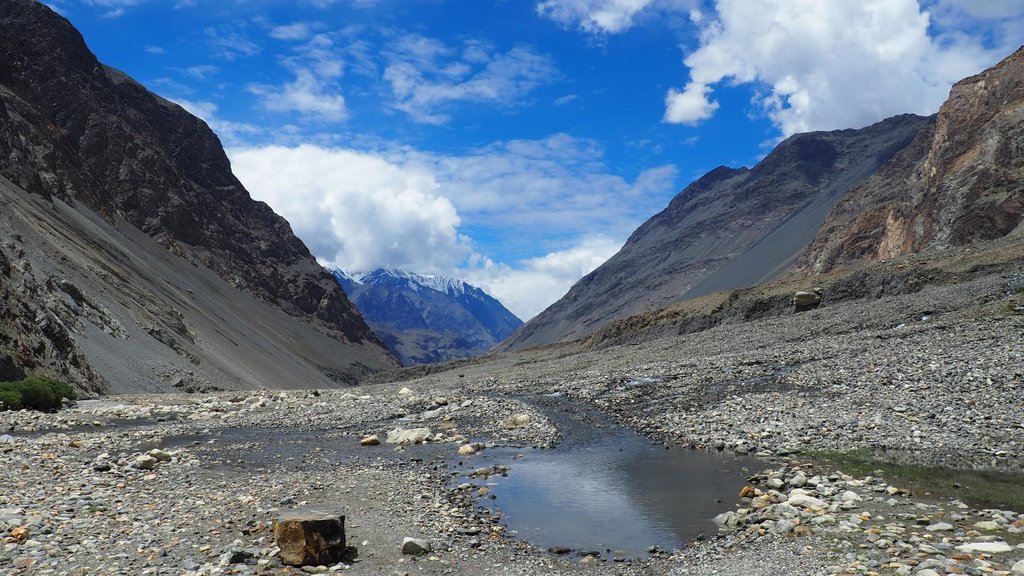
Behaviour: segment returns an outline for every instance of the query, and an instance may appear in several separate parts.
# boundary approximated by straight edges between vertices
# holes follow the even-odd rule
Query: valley
[[[1019,486],[1024,460],[1020,439],[1024,424],[1024,316],[1013,312],[1024,290],[1024,260],[1015,244],[931,256],[931,265],[972,270],[969,278],[920,286],[912,292],[825,301],[820,308],[635,342],[567,344],[375,376],[378,382],[337,390],[260,391],[192,395],[116,396],[51,415],[2,412],[5,486],[18,486],[0,518],[23,517],[32,540],[6,542],[5,562],[29,573],[102,573],[112,562],[141,573],[161,573],[161,566],[174,565],[191,574],[301,573],[280,566],[267,528],[278,510],[302,502],[337,505],[346,512],[351,558],[323,569],[356,573],[463,574],[731,574],[772,573],[839,574],[969,573],[988,569],[1009,573],[1024,557],[1024,516],[1003,509],[1021,497],[1020,491],[995,488],[1006,500],[992,502],[990,486],[949,485],[940,493],[913,491],[898,478],[837,468],[820,459],[821,453],[857,453],[897,464],[1000,472]],[[723,527],[680,549],[590,557],[586,545],[556,555],[513,532],[515,509],[502,509],[502,485],[465,477],[478,461],[507,466],[508,478],[515,479],[518,459],[496,454],[522,452],[525,464],[537,450],[558,459],[565,423],[528,399],[550,394],[591,413],[589,423],[635,430],[654,442],[761,458],[766,475],[751,467],[738,482],[753,487],[720,503]],[[430,441],[422,444],[359,446],[361,437],[420,427],[430,428]],[[402,536],[428,539],[434,550],[421,558],[401,554]],[[136,457],[155,446],[173,456],[149,471],[135,467]],[[502,517],[493,516],[478,488],[489,484]],[[481,444],[479,454],[458,455],[462,441]],[[249,561],[227,562],[235,548],[251,551]],[[887,263],[897,267],[923,266],[909,259]],[[587,478],[566,478],[565,491]]]
[[[442,41],[391,27],[395,15],[373,3],[237,3],[231,10],[275,10],[280,24],[257,12],[238,22],[183,1],[173,44],[195,42],[204,65],[174,66],[179,53],[147,41],[114,54],[142,57],[149,84],[180,98],[173,102],[97,58],[69,17],[112,34],[96,43],[106,49],[127,29],[109,23],[159,3],[0,1],[0,382],[0,572],[13,575],[532,574],[908,576],[1024,576],[1024,49],[1003,24],[1004,45],[960,53],[934,32],[920,3],[904,7],[936,58],[917,65],[956,69],[945,56],[981,64],[960,80],[926,76],[932,106],[883,107],[802,132],[780,121],[809,105],[794,76],[753,99],[763,126],[694,131],[730,101],[720,90],[765,79],[747,71],[692,77],[682,92],[657,82],[659,112],[642,116],[578,112],[621,83],[599,77],[588,92],[557,71],[553,58],[516,40],[506,51],[462,32]],[[565,55],[607,43],[554,41],[569,17],[550,0],[514,14]],[[703,55],[724,29],[724,8],[715,2],[717,19],[696,9],[685,13]],[[293,20],[315,9],[373,23],[329,31],[327,22]],[[675,1],[646,11],[644,24],[684,21]],[[456,104],[498,108],[453,121]],[[761,146],[721,150],[722,134]],[[522,10],[516,3],[472,3],[479,10]],[[864,4],[870,25],[895,20]],[[214,85],[204,94],[170,77]],[[883,69],[902,48],[885,44]],[[256,178],[248,190],[231,165]]]

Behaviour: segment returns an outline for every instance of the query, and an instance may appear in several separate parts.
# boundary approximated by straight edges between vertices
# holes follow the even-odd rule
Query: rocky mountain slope
[[[23,321],[4,313],[0,339],[0,357],[8,357],[17,369],[26,368],[63,376],[88,389],[157,390],[173,385],[203,387],[212,382],[233,387],[330,385],[333,381],[350,381],[370,371],[392,366],[396,363],[331,276],[292,233],[287,222],[262,203],[253,201],[233,174],[217,136],[203,122],[96,59],[72,25],[43,4],[27,0],[0,0],[0,200],[4,205],[0,225],[9,274],[0,265],[0,301],[21,310]],[[24,324],[51,325],[33,339]],[[143,366],[120,366],[127,359],[138,360]]]
[[[334,275],[372,327],[406,366],[472,357],[485,352],[514,332],[523,323],[498,301],[480,289],[455,278],[416,274],[399,270],[379,269],[372,272],[348,275],[337,269]]]
[[[933,123],[920,133],[914,143],[849,193],[829,213],[810,248],[800,261],[801,272],[822,272],[857,261],[882,259],[932,248],[943,248],[1003,237],[1022,228],[1024,217],[1024,47],[990,69],[956,83]]]
[[[842,195],[865,179],[911,142],[930,119],[904,114],[862,129],[800,134],[788,138],[752,169],[719,167],[687,187],[671,201],[668,207],[638,228],[616,255],[575,284],[565,296],[517,331],[502,347],[514,349],[583,337],[610,321],[666,306],[675,302],[721,290],[754,285],[777,277],[789,268],[813,238],[821,221]]]

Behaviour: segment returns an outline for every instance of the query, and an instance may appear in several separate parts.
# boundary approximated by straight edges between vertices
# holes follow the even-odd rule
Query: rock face
[[[904,114],[862,129],[800,134],[787,139],[753,169],[718,167],[681,191],[666,208],[639,227],[616,255],[575,284],[567,295],[518,330],[502,347],[514,349],[579,338],[612,320],[663,307],[675,302],[721,290],[745,287],[771,280],[786,271],[810,242],[826,214],[840,198],[911,142],[929,119]]]
[[[345,523],[345,516],[336,510],[310,507],[283,512],[273,523],[274,537],[279,548],[281,561],[287,565],[300,566],[311,565],[315,566],[339,562],[344,555],[346,546]]]
[[[454,278],[411,273],[399,270],[379,269],[368,273],[348,275],[338,270],[333,274],[374,330],[406,366],[467,358],[483,354],[510,335],[521,325],[522,321],[509,311],[497,300],[478,288]]]
[[[83,388],[102,389],[106,380],[114,391],[157,390],[180,379],[226,381],[225,386],[322,386],[332,381],[352,381],[367,372],[396,364],[328,272],[321,268],[290,227],[265,204],[253,200],[234,176],[217,136],[199,119],[149,91],[122,73],[99,63],[70,23],[41,3],[27,0],[0,0],[0,231],[8,242],[7,265],[0,261],[1,297],[13,308],[17,300],[37,309],[39,338],[16,338],[18,329],[5,314],[0,324],[0,355],[9,355],[22,367],[71,378]],[[178,361],[163,362],[139,382],[116,371],[126,358],[144,357],[153,350],[169,350]],[[258,366],[244,366],[247,359],[268,355],[290,356],[275,374],[252,377]],[[100,334],[118,341],[145,339],[112,353]],[[198,374],[190,367],[214,365],[213,373]],[[10,257],[28,262],[13,270]],[[61,329],[75,337],[62,343]]]
[[[831,210],[812,245],[800,260],[800,269],[805,272],[824,272],[856,261],[882,259],[933,248],[963,245],[980,240],[992,240],[1020,231],[1024,212],[1024,47],[989,70],[956,83],[937,115],[916,138],[914,142],[873,175],[851,191]]]

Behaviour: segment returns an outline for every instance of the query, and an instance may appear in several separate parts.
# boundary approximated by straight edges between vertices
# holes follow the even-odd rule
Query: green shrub
[[[73,401],[76,397],[74,390],[66,383],[38,376],[30,376],[18,382],[0,382],[0,400],[3,404],[2,410],[14,410],[25,408],[47,412],[54,412],[61,409],[64,397]]]
[[[20,410],[23,406],[23,399],[20,393],[14,390],[8,390],[2,388],[5,383],[0,383],[0,410]]]

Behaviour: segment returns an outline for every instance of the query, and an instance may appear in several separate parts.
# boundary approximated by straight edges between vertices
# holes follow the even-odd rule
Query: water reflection
[[[474,468],[486,462],[511,464],[508,477],[492,477],[487,481],[495,498],[489,505],[503,513],[505,524],[521,538],[541,547],[564,547],[583,552],[600,552],[605,555],[642,556],[651,545],[667,550],[679,547],[703,534],[712,534],[717,530],[710,518],[733,507],[748,474],[768,466],[764,461],[753,458],[675,448],[667,450],[619,426],[599,432],[579,430],[584,425],[577,421],[574,426],[561,428],[565,434],[562,447],[554,450],[522,452],[523,458],[510,460],[511,454],[503,450],[493,450],[473,463]],[[580,431],[583,443],[572,442]]]

